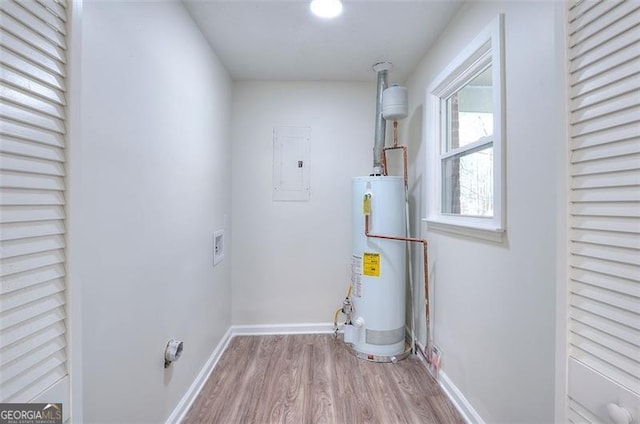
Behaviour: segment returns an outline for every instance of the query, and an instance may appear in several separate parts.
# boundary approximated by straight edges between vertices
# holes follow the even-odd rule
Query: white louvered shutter
[[[568,13],[569,53],[570,166],[571,185],[570,210],[569,350],[568,419],[572,422],[610,422],[606,404],[615,403],[629,410],[636,419],[640,419],[640,1],[601,0],[570,1]]]
[[[67,11],[65,3],[58,0],[0,0],[0,279],[0,402],[62,402],[66,417],[69,411],[68,394],[69,383],[66,360],[65,291],[65,180],[65,84]]]

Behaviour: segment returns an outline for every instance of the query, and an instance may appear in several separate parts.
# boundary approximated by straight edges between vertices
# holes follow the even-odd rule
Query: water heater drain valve
[[[177,361],[180,357],[182,353],[183,349],[183,343],[184,342],[172,339],[167,343],[164,354],[165,361],[164,362],[164,367],[167,368],[171,365],[172,362]]]

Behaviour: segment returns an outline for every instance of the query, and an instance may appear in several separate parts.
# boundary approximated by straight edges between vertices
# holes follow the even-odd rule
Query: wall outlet
[[[218,230],[213,235],[213,264],[214,266],[221,262],[224,258],[225,251],[224,230]]]

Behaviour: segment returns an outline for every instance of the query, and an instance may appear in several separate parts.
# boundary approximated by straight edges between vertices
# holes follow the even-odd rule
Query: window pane
[[[484,137],[493,137],[492,77],[491,65],[458,91],[445,100],[447,139],[446,152],[477,141]]]
[[[478,149],[462,153],[442,160],[443,183],[442,204],[442,213],[471,216],[493,217],[493,145],[489,144]]]

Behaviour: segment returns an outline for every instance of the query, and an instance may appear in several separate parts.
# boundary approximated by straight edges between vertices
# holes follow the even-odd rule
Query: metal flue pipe
[[[375,129],[375,133],[373,153],[373,171],[372,175],[383,175],[383,161],[382,156],[385,145],[386,127],[386,121],[383,116],[382,111],[382,102],[383,92],[388,86],[387,75],[392,66],[391,62],[381,62],[373,65],[373,70],[377,72],[377,97],[376,106]]]

